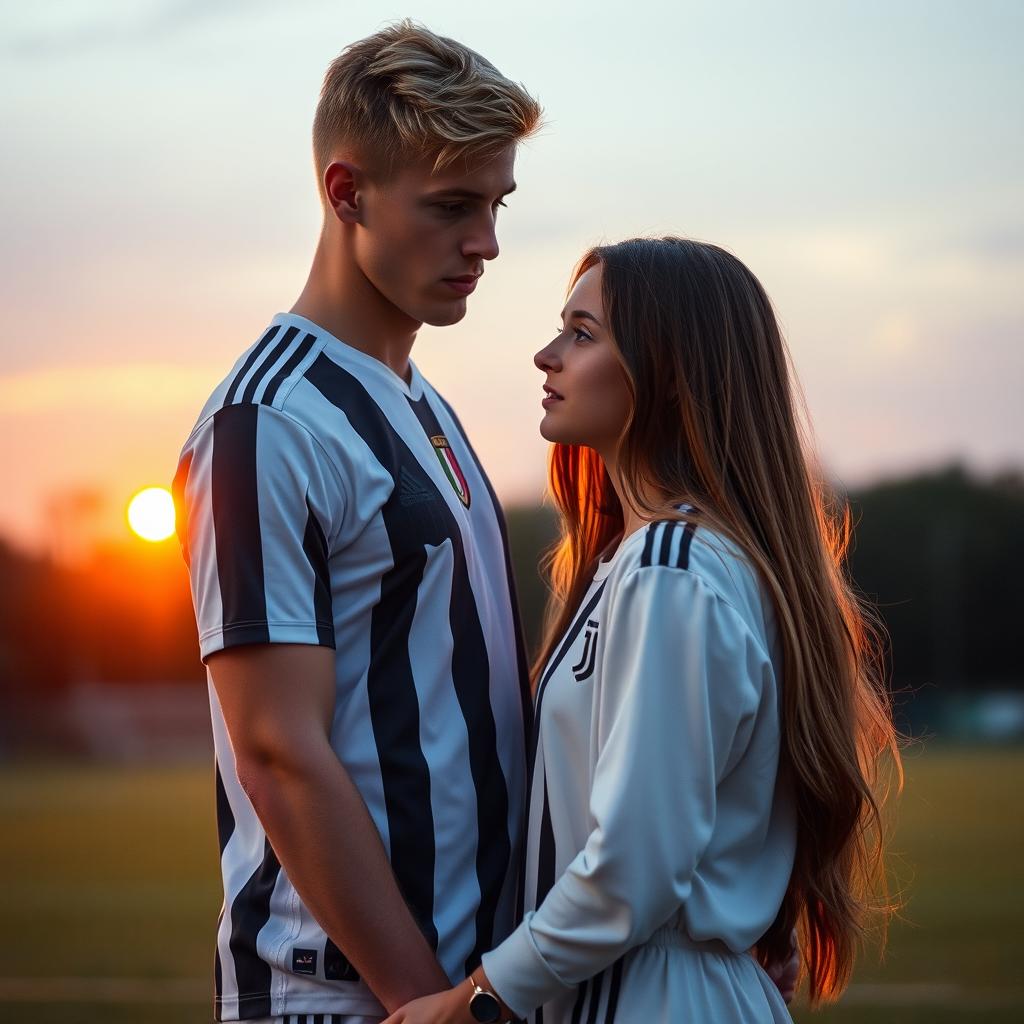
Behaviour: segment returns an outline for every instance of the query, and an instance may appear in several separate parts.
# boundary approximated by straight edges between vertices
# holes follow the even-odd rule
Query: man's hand
[[[421,995],[449,989],[450,983],[404,901],[377,830],[359,792],[329,742],[335,696],[334,651],[323,647],[284,644],[243,646],[212,654],[209,667],[234,752],[238,780],[253,806],[277,856],[303,902],[389,1012]]]

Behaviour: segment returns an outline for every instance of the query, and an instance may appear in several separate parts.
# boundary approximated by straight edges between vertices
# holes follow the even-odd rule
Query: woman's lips
[[[546,385],[545,384],[544,389],[546,393],[545,397],[542,401],[542,406],[547,408],[556,403],[563,400],[563,396],[552,388]]]

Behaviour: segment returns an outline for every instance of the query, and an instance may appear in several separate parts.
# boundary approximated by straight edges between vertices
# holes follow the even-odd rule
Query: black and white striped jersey
[[[512,935],[482,959],[494,991],[531,1024],[567,1024],[678,1020],[774,1020],[768,1012],[746,1016],[737,1010],[736,987],[747,988],[751,1007],[769,1005],[789,1019],[778,993],[746,952],[775,920],[792,871],[796,833],[793,803],[779,780],[781,655],[772,603],[739,549],[704,529],[674,521],[649,524],[621,541],[612,559],[600,564],[576,614],[540,676],[536,693],[522,894],[524,918]],[[715,1002],[723,964],[730,952],[741,955],[728,968],[721,1004]]]
[[[237,644],[310,643],[336,649],[336,693],[331,744],[361,793],[383,840],[402,892],[444,969],[458,981],[513,925],[515,860],[521,832],[525,770],[524,719],[529,713],[528,686],[503,519],[496,498],[453,412],[412,365],[409,384],[379,361],[352,348],[302,317],[281,313],[213,393],[183,449],[175,481],[180,539],[190,574],[202,659]],[[227,1020],[316,1013],[381,1013],[383,1009],[299,899],[238,782],[224,721],[211,684],[219,836],[225,900],[218,931],[216,966],[217,1018]]]

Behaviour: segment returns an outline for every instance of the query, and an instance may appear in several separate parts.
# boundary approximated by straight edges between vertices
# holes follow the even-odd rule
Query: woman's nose
[[[558,372],[561,368],[561,362],[553,343],[546,346],[536,353],[533,360],[536,367],[543,372]]]

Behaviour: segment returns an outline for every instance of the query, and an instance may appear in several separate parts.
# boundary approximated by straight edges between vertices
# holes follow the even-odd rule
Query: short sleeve
[[[635,569],[621,581],[609,605],[601,667],[602,688],[597,709],[598,754],[592,776],[589,811],[594,827],[585,845],[545,897],[504,943],[483,957],[484,968],[497,993],[521,1015],[605,968],[672,918],[688,901],[696,868],[716,826],[716,788],[740,756],[750,736],[769,664],[767,654],[736,612],[693,573],[665,566]]]
[[[311,433],[288,414],[255,403],[225,406],[199,426],[183,450],[174,483],[179,538],[189,570],[202,660],[222,649],[246,644],[295,643],[335,647],[330,572],[331,545],[345,505],[339,478]]]

